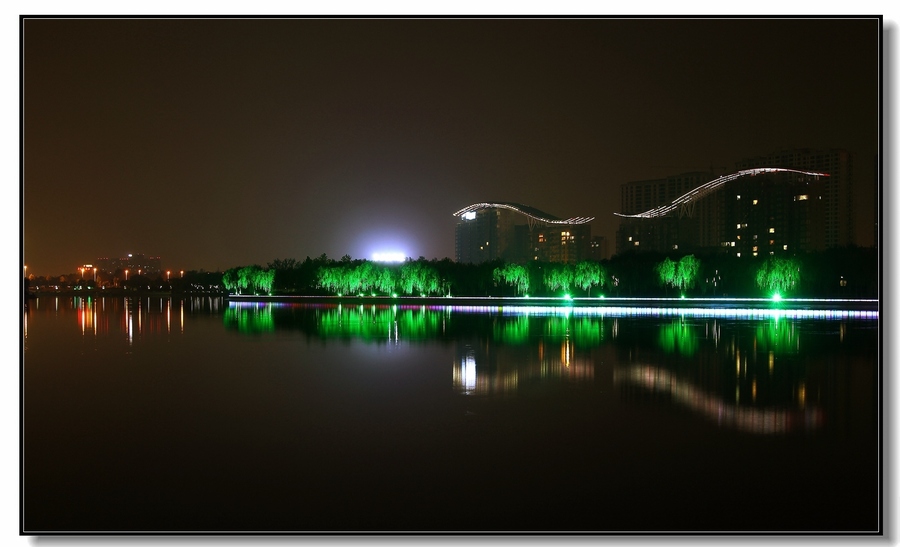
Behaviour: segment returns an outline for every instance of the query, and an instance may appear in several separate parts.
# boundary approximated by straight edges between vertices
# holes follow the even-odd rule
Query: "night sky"
[[[477,201],[523,202],[560,217],[595,216],[591,231],[614,240],[622,183],[712,167],[718,173],[734,171],[735,161],[785,148],[847,148],[853,155],[856,172],[855,208],[858,244],[872,245],[879,124],[879,21],[875,19],[304,19],[25,19],[22,45],[24,261],[35,276],[71,273],[83,263],[133,252],[162,257],[163,268],[212,271],[277,259],[316,256],[367,258],[375,251],[401,251],[411,257],[454,258],[454,211]]]

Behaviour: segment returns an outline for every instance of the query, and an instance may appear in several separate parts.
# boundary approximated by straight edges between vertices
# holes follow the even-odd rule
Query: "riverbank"
[[[238,302],[282,302],[330,304],[449,306],[495,307],[562,307],[712,309],[854,310],[865,311],[880,311],[880,301],[876,299],[825,299],[787,298],[778,300],[762,298],[664,298],[586,297],[563,298],[559,297],[400,297],[378,296],[371,297],[351,296],[276,296],[228,295],[227,300]]]

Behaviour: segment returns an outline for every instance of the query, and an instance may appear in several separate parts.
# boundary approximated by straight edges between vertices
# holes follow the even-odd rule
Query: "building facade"
[[[591,242],[590,217],[577,217],[562,219],[525,205],[503,202],[473,204],[454,213],[458,220],[455,228],[456,260],[461,263],[480,263],[495,260],[520,263],[532,260],[573,263],[590,257]]]
[[[809,149],[781,150],[764,156],[747,158],[736,163],[736,168],[740,170],[766,166],[788,168],[827,173],[829,177],[823,178],[821,192],[822,209],[821,242],[817,241],[817,246],[824,248],[843,247],[855,243],[852,195],[853,180],[852,157],[846,150],[838,149],[815,150]]]
[[[854,243],[852,208],[852,161],[845,150],[822,150],[796,149],[742,160],[736,163],[735,176],[723,176],[723,183],[713,190],[703,191],[714,180],[712,173],[688,173],[655,180],[631,182],[621,185],[622,215],[636,215],[677,201],[681,204],[664,215],[649,218],[623,218],[617,231],[616,251],[643,250],[663,252],[691,252],[716,250],[737,256],[775,255],[845,246]]]
[[[711,204],[701,201],[696,204],[694,213],[690,215],[676,214],[650,219],[623,218],[616,235],[616,253],[622,253],[630,250],[666,252],[676,250],[689,251],[716,245],[718,241],[718,225],[717,212]],[[674,175],[663,178],[628,182],[621,186],[621,210],[623,214],[636,214],[669,203],[714,178],[712,172],[697,171]]]

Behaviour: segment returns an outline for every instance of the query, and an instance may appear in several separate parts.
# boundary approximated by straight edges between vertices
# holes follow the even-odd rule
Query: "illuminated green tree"
[[[575,285],[583,290],[586,290],[589,297],[591,287],[596,286],[604,287],[605,281],[605,272],[603,266],[596,262],[592,261],[580,261],[575,267],[573,280]]]
[[[692,288],[696,281],[700,268],[700,261],[693,255],[686,255],[676,262],[667,257],[661,262],[656,265],[656,271],[659,277],[660,284],[666,287],[670,286],[676,289],[682,290]]]
[[[376,282],[377,270],[376,266],[371,261],[364,261],[355,268],[354,272],[355,278],[358,284],[358,290],[362,293],[367,293],[374,288]]]
[[[416,261],[408,261],[401,266],[398,286],[404,294],[435,294],[439,292],[441,288],[441,280],[436,270],[422,260]]]
[[[227,270],[223,273],[222,282],[226,289],[230,292],[237,292],[237,284],[238,280],[237,275],[237,268],[232,268]]]
[[[677,280],[678,288],[683,289],[688,289],[693,288],[700,270],[700,261],[693,255],[686,255],[679,260],[677,267]]]
[[[574,276],[574,272],[572,266],[568,264],[548,264],[544,274],[544,283],[549,290],[553,291],[560,290],[568,292],[573,282]]]
[[[392,268],[382,265],[377,270],[375,277],[374,288],[378,291],[387,294],[391,294],[395,291],[397,282],[396,279],[395,272]]]
[[[498,283],[502,282],[515,287],[517,295],[527,293],[529,286],[529,277],[528,272],[525,267],[514,263],[508,263],[501,267],[495,268],[493,275],[494,281]]]
[[[756,276],[756,282],[760,289],[768,293],[776,293],[781,295],[792,290],[799,284],[801,279],[800,264],[798,260],[794,258],[789,258],[769,257],[757,271]]]
[[[659,277],[660,284],[665,287],[675,287],[677,282],[676,263],[669,258],[667,256],[663,261],[656,265],[655,269]]]

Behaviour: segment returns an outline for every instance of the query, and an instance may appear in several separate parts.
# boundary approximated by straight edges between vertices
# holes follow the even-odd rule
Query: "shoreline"
[[[445,306],[496,307],[618,308],[717,309],[808,310],[841,310],[880,311],[881,303],[880,299],[792,298],[775,299],[755,297],[592,297],[529,297],[457,296],[422,297],[408,296],[356,296],[242,295],[215,293],[179,293],[164,291],[151,291],[137,292],[105,291],[72,291],[29,294],[28,298],[88,297],[95,298],[187,298],[212,297],[234,302],[271,302],[336,305],[340,304],[388,306],[392,305],[441,307]]]

